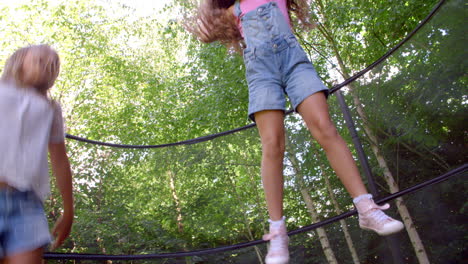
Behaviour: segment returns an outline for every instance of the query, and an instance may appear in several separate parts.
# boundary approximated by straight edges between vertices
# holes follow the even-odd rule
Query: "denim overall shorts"
[[[244,61],[246,69],[246,77],[249,89],[249,118],[254,121],[254,113],[265,110],[286,110],[286,95],[288,96],[293,108],[297,110],[298,105],[311,95],[318,92],[323,92],[328,96],[328,90],[319,77],[310,61],[294,35],[289,24],[274,1],[264,4],[249,12],[242,14],[239,1],[235,2],[235,14],[240,20],[242,26],[246,47],[243,52]]]

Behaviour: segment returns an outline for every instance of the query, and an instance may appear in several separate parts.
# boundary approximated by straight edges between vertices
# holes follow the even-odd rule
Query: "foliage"
[[[246,125],[249,121],[246,116],[248,95],[242,58],[219,44],[201,44],[185,31],[180,18],[189,4],[186,0],[175,1],[163,11],[174,19],[159,19],[163,14],[146,17],[139,16],[130,8],[114,2],[32,0],[26,4],[8,6],[0,3],[0,64],[18,47],[31,43],[49,43],[59,51],[62,61],[62,71],[51,95],[64,105],[68,133],[101,141],[131,144],[164,144],[213,134]],[[256,129],[249,129],[201,143],[164,148],[135,150],[100,147],[69,140],[67,144],[74,173],[76,205],[76,219],[72,235],[60,252],[112,254],[141,254],[185,251],[223,246],[259,239],[264,232],[267,217],[261,182],[259,177],[261,148]],[[384,63],[355,83],[355,91],[362,101],[370,126],[382,142],[380,147],[395,174],[400,188],[410,187],[466,163],[466,64],[465,33],[461,20],[466,14],[462,0],[450,0],[420,32]],[[329,86],[370,64],[397,43],[427,15],[436,2],[419,0],[397,1],[339,1],[315,0],[311,13],[330,31],[326,40],[319,30],[297,32],[319,73]],[[407,202],[420,230],[432,232],[422,232],[433,263],[457,262],[464,250],[463,224],[465,187],[461,180],[453,180],[408,197]],[[336,215],[328,195],[324,176],[329,176],[332,189],[342,210],[352,210],[350,198],[334,174],[318,144],[313,140],[297,114],[291,114],[285,121],[290,146],[287,150],[301,161],[300,168],[321,218],[325,219]],[[285,213],[288,217],[288,228],[293,229],[308,225],[311,221],[289,162],[285,159]],[[363,232],[357,227],[357,219],[353,217],[346,220],[361,259],[364,263],[387,263],[391,258],[383,240],[374,234]],[[167,260],[135,261],[129,263],[259,263],[254,247],[225,253]],[[322,263],[326,261],[314,232],[291,236],[291,250],[294,263]],[[345,263],[349,259],[340,225],[335,223],[325,227],[338,261]],[[351,139],[335,99],[332,95],[329,100],[331,115],[340,133],[348,143]],[[356,124],[375,175],[380,174],[360,120],[352,107]],[[58,216],[60,204],[55,188],[46,204],[51,221]],[[398,235],[408,264],[416,261],[407,236],[403,233]],[[339,51],[349,72],[339,72],[333,51]],[[440,213],[437,219],[444,223],[444,230],[435,232],[437,222],[426,216]],[[377,183],[386,191],[382,180],[377,176]],[[259,249],[263,255],[267,249],[262,244]],[[451,242],[449,250],[442,246]]]

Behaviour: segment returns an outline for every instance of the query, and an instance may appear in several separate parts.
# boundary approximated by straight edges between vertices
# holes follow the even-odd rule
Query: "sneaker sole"
[[[289,258],[286,259],[282,258],[270,259],[272,258],[268,259],[266,259],[265,262],[267,264],[288,264],[289,262]]]
[[[386,231],[378,231],[378,230],[363,226],[360,226],[361,228],[365,230],[372,231],[382,236],[385,236],[396,233],[402,230],[404,227],[403,225],[400,225],[393,227]]]

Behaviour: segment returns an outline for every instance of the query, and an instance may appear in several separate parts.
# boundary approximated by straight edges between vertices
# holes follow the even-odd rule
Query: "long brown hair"
[[[187,28],[199,38],[203,42],[208,43],[218,41],[230,47],[240,50],[242,37],[237,26],[237,19],[233,13],[228,9],[237,1],[233,0],[203,0],[196,11],[196,15],[190,19],[188,19]],[[311,22],[309,12],[310,8],[308,0],[287,0],[287,6],[290,19],[292,24],[307,28],[313,28],[315,24]],[[295,17],[291,16],[294,12]],[[296,22],[296,17],[298,22]]]

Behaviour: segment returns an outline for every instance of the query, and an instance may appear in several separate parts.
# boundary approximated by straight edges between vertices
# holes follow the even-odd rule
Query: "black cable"
[[[248,125],[234,129],[218,133],[178,142],[165,144],[153,145],[136,145],[126,144],[110,143],[87,139],[82,137],[75,136],[75,135],[66,134],[66,137],[74,140],[92,144],[120,148],[131,148],[133,149],[160,148],[181,145],[187,145],[207,141],[222,136],[231,134],[257,126],[253,123]],[[445,1],[446,0],[441,0],[433,9],[427,17],[410,33],[400,42],[385,54],[367,67],[341,83],[331,88],[327,94],[331,94],[342,88],[360,77],[375,67],[386,59],[417,33],[434,15],[438,11]],[[294,110],[290,110],[286,112],[286,115],[291,114]]]
[[[158,254],[132,255],[115,255],[68,253],[44,253],[44,259],[63,259],[86,260],[131,260],[154,259],[182,257],[211,254],[219,252],[229,251],[248,247],[264,243],[266,242],[262,240],[256,240],[228,246],[187,252],[164,253]],[[164,147],[197,143],[213,139],[225,135],[230,134],[256,126],[253,123],[248,125],[231,130],[219,133],[188,140],[173,143],[157,145],[130,145],[109,143],[91,140],[72,135],[66,134],[67,138],[88,143],[106,146],[124,148],[160,148]],[[357,79],[382,62],[392,54],[406,42],[425,24],[426,24],[439,9],[446,0],[441,0],[439,3],[423,21],[402,41],[384,55],[366,68],[339,84],[330,89],[329,93],[331,94]],[[393,194],[376,201],[378,203],[383,203],[397,198],[406,194],[414,192],[428,186],[439,183],[446,180],[450,177],[467,171],[468,165],[465,164],[460,167],[430,180]],[[313,224],[288,232],[290,236],[309,231],[351,216],[357,213],[355,210],[350,211],[314,224]],[[286,114],[293,113],[290,109]]]
[[[67,138],[79,141],[96,145],[109,146],[109,147],[122,148],[142,149],[159,148],[175,146],[180,145],[187,145],[204,142],[205,141],[211,140],[218,137],[230,134],[250,128],[256,125],[253,123],[248,125],[231,130],[209,135],[187,140],[173,143],[162,144],[156,145],[132,145],[124,144],[110,143],[93,140],[88,139],[68,134],[65,134]]]
[[[408,188],[375,201],[377,204],[381,204],[397,198],[407,194],[412,193],[425,187],[436,184],[442,182],[446,180],[450,177],[465,172],[468,168],[468,164],[465,164],[444,174],[427,181]],[[293,235],[314,229],[321,226],[341,220],[357,213],[356,209],[351,211],[347,212],[331,218],[325,220],[315,224],[309,225],[305,227],[297,229],[288,233],[289,235]]]
[[[86,254],[76,253],[72,254],[68,253],[44,253],[44,259],[62,259],[85,260],[132,260],[155,259],[170,258],[194,256],[204,255],[240,249],[266,243],[266,241],[260,240],[256,240],[237,244],[208,249],[185,252],[166,253],[156,254],[132,255],[114,255],[92,254]],[[461,166],[435,178],[390,195],[376,201],[379,204],[384,203],[410,193],[415,192],[423,188],[442,182],[453,176],[461,174],[468,170],[468,163]],[[356,214],[356,210],[352,210],[328,219],[288,232],[289,237],[290,236],[309,231],[338,221]]]

